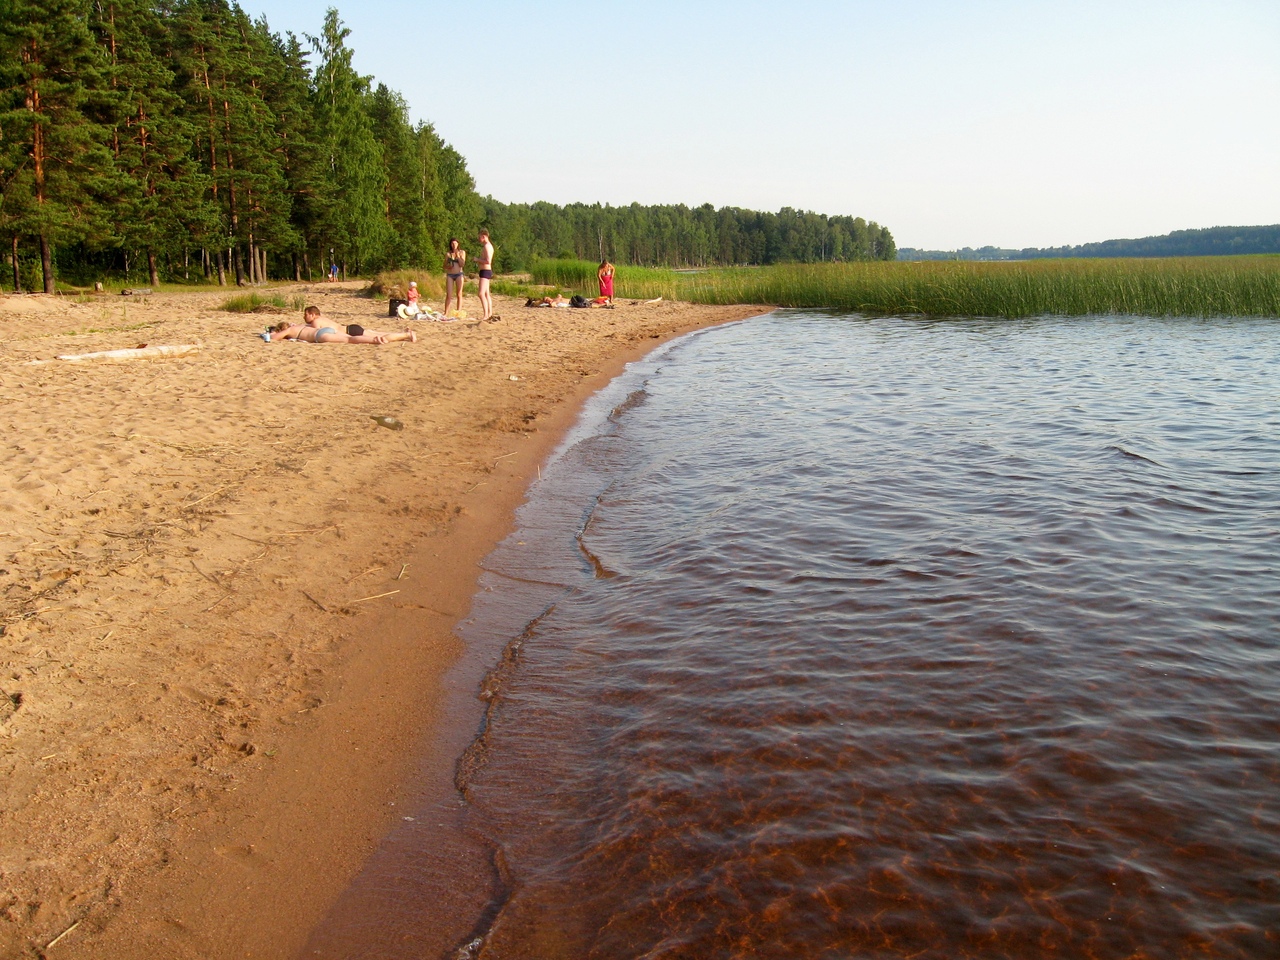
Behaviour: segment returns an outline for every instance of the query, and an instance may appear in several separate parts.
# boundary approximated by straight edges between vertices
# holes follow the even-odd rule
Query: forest
[[[945,251],[904,248],[898,251],[898,258],[905,260],[962,260],[983,261],[1073,258],[1101,258],[1223,256],[1280,253],[1280,225],[1217,227],[1174,231],[1168,234],[1134,239],[1116,239],[1073,246],[1046,248],[1007,249],[991,246]]]
[[[692,267],[881,260],[894,260],[898,252],[888,229],[858,217],[832,216],[786,208],[776,213],[728,207],[717,209],[710,204],[692,208],[684,205],[620,206],[576,204],[561,206],[548,203],[506,204],[484,197],[485,219],[495,237],[501,237],[508,269],[525,269],[542,259],[608,260],[638,266]]]
[[[861,219],[783,209],[775,214],[725,207],[510,204],[479,195],[464,158],[427,123],[412,123],[404,97],[354,70],[348,32],[335,9],[327,10],[319,36],[279,35],[226,0],[0,0],[0,233],[9,289],[55,291],[57,282],[81,284],[111,277],[126,282],[258,283],[270,279],[316,279],[334,263],[344,276],[408,267],[436,267],[450,235],[470,240],[483,225],[494,234],[498,270],[522,270],[542,258],[601,257],[638,265],[687,266],[893,259],[897,252],[889,230]]]
[[[328,10],[319,37],[280,36],[224,0],[0,0],[0,234],[7,242],[14,288],[54,290],[55,277],[138,276],[154,285],[164,279],[251,283],[272,277],[300,279],[326,273],[330,261],[350,273],[433,260],[451,233],[474,230],[482,211],[464,159],[427,124],[411,124],[403,97],[357,74],[337,10]]]

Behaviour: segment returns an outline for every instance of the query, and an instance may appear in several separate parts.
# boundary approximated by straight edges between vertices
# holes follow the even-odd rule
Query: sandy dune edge
[[[451,629],[467,611],[479,560],[504,532],[529,478],[584,396],[663,338],[759,311],[674,304],[621,305],[613,311],[533,310],[502,300],[500,323],[415,324],[420,341],[375,347],[264,343],[252,335],[275,317],[230,315],[217,309],[229,294],[204,292],[72,303],[60,297],[0,297],[0,759],[0,957],[290,957],[388,827],[433,726],[433,686],[462,650]],[[282,291],[315,302],[335,321],[396,330],[381,304],[355,295],[354,286],[315,285]],[[141,344],[199,344],[191,355],[106,364],[32,363],[65,354],[134,348]],[[374,414],[399,418],[402,431],[378,426]]]

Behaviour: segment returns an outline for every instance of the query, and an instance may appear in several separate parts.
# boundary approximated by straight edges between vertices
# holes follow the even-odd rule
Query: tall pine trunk
[[[19,239],[17,234],[12,235],[12,257],[13,277],[14,293],[21,293],[20,263],[19,260]]]
[[[155,254],[150,248],[146,252],[148,267],[149,283],[152,288],[158,287],[159,283],[157,261]]]
[[[40,247],[41,259],[44,281],[44,293],[53,295],[56,291],[52,259],[52,248],[47,235],[42,233],[40,237]]]
[[[223,253],[221,249],[214,251],[216,262],[218,285],[223,287],[227,285],[227,273],[223,258]]]

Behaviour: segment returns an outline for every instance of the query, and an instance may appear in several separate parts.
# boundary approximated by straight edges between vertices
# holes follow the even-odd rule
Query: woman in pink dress
[[[602,260],[598,272],[600,298],[611,304],[614,294],[614,277],[615,269],[613,264],[606,260]]]

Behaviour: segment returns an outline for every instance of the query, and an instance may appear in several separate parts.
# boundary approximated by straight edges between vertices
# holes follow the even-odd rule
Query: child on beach
[[[404,301],[398,306],[396,313],[401,319],[410,320],[418,317],[423,311],[419,304],[419,291],[416,281],[410,281]]]

